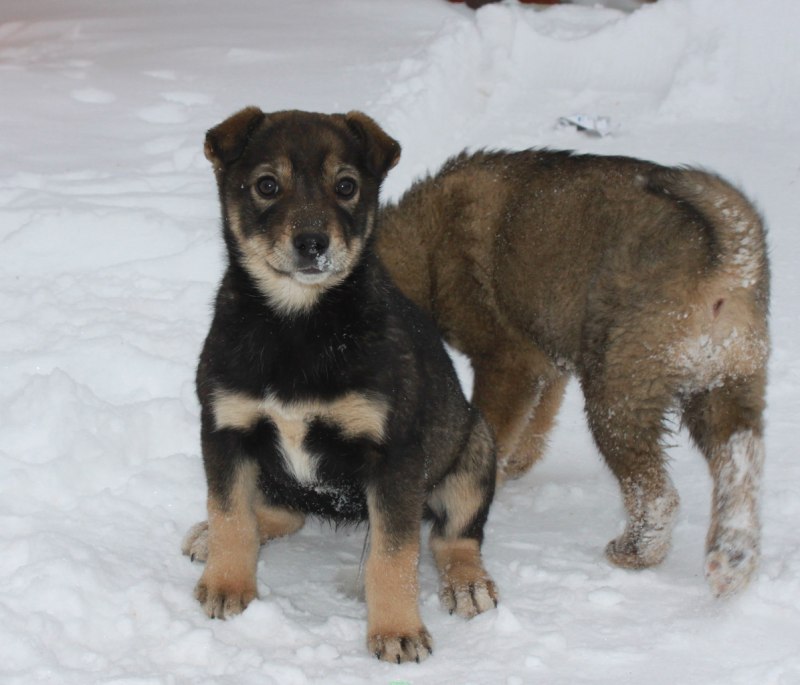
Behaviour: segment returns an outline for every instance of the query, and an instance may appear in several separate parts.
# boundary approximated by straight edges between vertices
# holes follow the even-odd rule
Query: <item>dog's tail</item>
[[[648,179],[651,190],[671,197],[687,211],[694,212],[710,230],[717,270],[727,275],[730,287],[740,287],[746,289],[765,290],[761,295],[768,301],[769,274],[764,225],[759,213],[746,197],[727,181],[711,173],[691,168],[660,169],[652,173]]]
[[[719,176],[696,169],[660,169],[651,173],[648,181],[650,190],[672,199],[682,211],[693,216],[708,238],[709,252],[709,266],[707,275],[701,279],[692,316],[699,339],[709,342],[716,351],[713,365],[721,375],[740,375],[763,371],[769,348],[767,320],[769,301],[769,269],[764,224],[757,210],[741,192]]]

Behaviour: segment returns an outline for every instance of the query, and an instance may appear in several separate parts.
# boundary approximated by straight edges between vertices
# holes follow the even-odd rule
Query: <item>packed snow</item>
[[[98,0],[4,0],[0,13],[0,405],[0,683],[163,685],[216,683],[274,685],[610,683],[785,685],[800,683],[800,462],[794,456],[800,401],[799,211],[800,207],[800,63],[797,46],[800,6],[795,0],[660,0],[630,13],[604,7],[565,5],[539,10],[508,1],[476,11],[440,0],[212,0],[109,2]],[[367,111],[403,144],[404,156],[383,187],[388,200],[462,148],[550,146],[700,165],[732,178],[757,203],[767,220],[773,273],[771,357],[763,496],[763,555],[759,575],[741,596],[714,601],[703,577],[704,538],[709,519],[711,482],[704,461],[678,429],[670,448],[673,478],[682,497],[671,554],[661,566],[640,572],[614,568],[602,551],[625,523],[620,494],[587,434],[578,387],[571,385],[545,461],[498,493],[486,530],[485,561],[502,594],[499,607],[467,622],[441,609],[431,554],[420,562],[422,615],[435,641],[434,655],[422,664],[395,666],[377,661],[365,651],[366,609],[354,590],[366,530],[313,523],[262,551],[258,572],[260,598],[229,622],[208,620],[191,593],[202,569],[180,554],[181,537],[206,512],[193,374],[223,264],[215,181],[201,150],[205,130],[249,103],[268,110]],[[610,135],[592,136],[558,120],[578,116],[607,118]],[[470,366],[460,358],[457,365],[468,389]]]

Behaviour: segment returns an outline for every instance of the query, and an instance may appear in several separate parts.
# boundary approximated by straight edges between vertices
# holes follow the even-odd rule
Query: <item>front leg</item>
[[[214,482],[209,478],[208,511],[208,548],[207,563],[195,590],[195,596],[210,618],[225,618],[241,613],[252,600],[257,597],[256,580],[256,567],[260,544],[255,504],[258,488],[258,467],[254,462],[240,460],[234,463],[226,478]]]
[[[421,505],[410,505],[408,500],[401,502],[397,496],[389,497],[384,488],[374,487],[368,490],[367,498],[370,528],[370,552],[366,563],[365,586],[368,617],[368,649],[378,658],[389,662],[421,661],[432,653],[432,640],[421,619],[418,607],[418,566],[420,546]],[[415,500],[413,493],[408,499]]]

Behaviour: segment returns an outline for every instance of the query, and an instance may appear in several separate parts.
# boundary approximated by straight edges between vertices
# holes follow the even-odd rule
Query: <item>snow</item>
[[[631,13],[600,7],[563,5],[542,11],[508,2],[474,11],[439,0],[265,0],[106,3],[99,0],[4,0],[0,15],[0,407],[0,682],[148,685],[207,684],[525,683],[800,684],[800,498],[794,436],[800,409],[800,320],[797,231],[800,133],[800,70],[796,42],[800,5],[794,0],[661,0]],[[767,219],[773,275],[771,358],[762,513],[763,537],[761,572],[744,594],[714,601],[703,577],[703,544],[709,518],[711,485],[703,459],[678,432],[670,449],[673,478],[682,498],[671,552],[662,566],[638,572],[614,568],[602,551],[624,524],[620,493],[588,437],[577,387],[570,386],[546,460],[498,493],[486,531],[485,561],[501,592],[500,607],[467,622],[440,609],[431,554],[421,557],[421,613],[436,643],[433,657],[420,665],[380,664],[365,652],[365,607],[352,591],[366,532],[315,523],[262,551],[258,575],[261,598],[230,622],[208,620],[191,594],[202,568],[179,553],[183,534],[206,513],[193,374],[223,262],[213,173],[202,152],[203,132],[248,103],[267,109],[366,110],[404,145],[403,158],[384,185],[389,199],[463,147],[559,147],[706,166],[735,181],[755,200]],[[556,124],[560,116],[608,116],[614,131],[601,139]],[[458,366],[467,387],[471,376],[463,358]]]

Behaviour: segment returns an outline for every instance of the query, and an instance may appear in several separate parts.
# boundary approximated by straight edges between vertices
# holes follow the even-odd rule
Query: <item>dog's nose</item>
[[[304,233],[296,235],[293,241],[294,246],[300,256],[310,258],[315,258],[322,255],[326,252],[330,242],[329,238],[326,234],[320,233]]]

